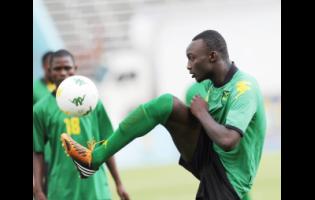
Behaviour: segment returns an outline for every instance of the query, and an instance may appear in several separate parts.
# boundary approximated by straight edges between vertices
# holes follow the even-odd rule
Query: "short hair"
[[[68,51],[64,49],[59,49],[61,50],[58,50],[54,52],[53,53],[50,60],[50,67],[52,64],[52,62],[54,58],[59,57],[63,57],[67,56],[71,57],[72,60],[75,64],[74,56]]]
[[[42,65],[44,65],[46,60],[49,58],[51,58],[51,57],[53,53],[53,51],[48,51],[45,53],[44,54],[42,57]],[[50,59],[49,62],[50,64]]]
[[[224,60],[226,60],[230,57],[229,56],[226,43],[225,40],[222,35],[218,32],[214,30],[208,30],[204,31],[195,36],[192,40],[193,41],[200,39],[204,40],[210,52],[211,51],[219,51],[222,56]]]

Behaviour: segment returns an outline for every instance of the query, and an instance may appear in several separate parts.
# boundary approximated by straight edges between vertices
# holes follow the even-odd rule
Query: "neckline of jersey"
[[[222,83],[222,84],[215,85],[217,84],[213,83],[213,87],[217,89],[222,87],[228,83],[233,77],[238,70],[238,68],[236,67],[234,62],[232,60],[231,66],[223,82]]]

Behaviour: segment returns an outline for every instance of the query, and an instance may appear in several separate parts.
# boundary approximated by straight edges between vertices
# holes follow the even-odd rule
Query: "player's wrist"
[[[44,193],[43,187],[40,185],[34,184],[33,189],[34,193]]]
[[[120,180],[117,180],[115,181],[116,187],[122,186],[122,182]]]

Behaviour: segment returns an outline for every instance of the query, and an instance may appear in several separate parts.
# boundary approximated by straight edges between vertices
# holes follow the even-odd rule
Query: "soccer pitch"
[[[130,195],[131,199],[136,200],[194,200],[198,185],[198,181],[187,171],[179,165],[173,164],[175,165],[158,166],[125,170],[121,170],[121,177],[126,189]],[[250,195],[252,200],[279,200],[281,199],[280,195],[281,159],[280,153],[264,153],[262,159],[261,164]],[[114,200],[119,200],[112,179],[109,174],[109,182]]]

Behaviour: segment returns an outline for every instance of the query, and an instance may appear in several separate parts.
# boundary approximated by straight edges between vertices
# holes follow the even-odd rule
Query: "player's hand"
[[[35,200],[47,200],[46,196],[45,195],[43,192],[36,192],[34,196],[35,196]]]
[[[129,194],[127,193],[123,185],[122,184],[118,184],[120,185],[117,185],[117,192],[121,200],[130,200]]]
[[[195,117],[199,119],[201,114],[205,113],[204,112],[208,113],[208,106],[207,102],[202,99],[199,95],[195,95],[197,96],[194,96],[191,102],[191,104],[190,109],[192,113]]]

